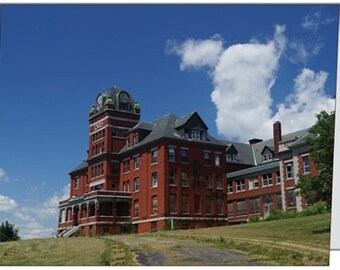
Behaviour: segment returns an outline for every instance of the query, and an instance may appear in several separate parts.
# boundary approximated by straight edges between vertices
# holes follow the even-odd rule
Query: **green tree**
[[[7,221],[4,222],[3,221],[0,227],[0,242],[15,241],[20,239],[20,237],[18,235],[18,229],[15,229],[13,224],[11,224]]]
[[[300,179],[297,188],[301,188],[299,192],[306,200],[310,204],[320,201],[324,201],[329,209],[331,206],[332,187],[333,169],[333,163],[334,141],[335,115],[334,111],[329,114],[325,110],[316,115],[317,119],[316,123],[309,131],[312,136],[308,137],[306,141],[311,151],[311,157],[313,162],[321,173],[317,176],[309,174],[305,175],[300,175]]]

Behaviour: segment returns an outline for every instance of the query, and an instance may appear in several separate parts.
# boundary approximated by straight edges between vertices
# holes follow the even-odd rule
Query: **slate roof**
[[[87,161],[83,160],[82,163],[75,168],[70,172],[68,173],[71,174],[75,172],[79,171],[88,167],[88,165]]]
[[[184,138],[180,133],[180,131],[176,129],[186,124],[189,120],[196,112],[194,112],[179,118],[175,115],[171,113],[165,115],[159,118],[152,122],[141,122],[132,128],[133,131],[139,128],[149,130],[150,132],[143,140],[139,142],[137,147],[147,144],[162,138],[177,139],[177,140],[192,141],[191,139]],[[207,135],[207,140],[198,140],[194,142],[201,143],[212,144],[224,146],[224,144],[219,140],[215,138],[208,134]],[[128,151],[133,148],[127,148],[125,145],[120,152],[121,153]]]
[[[240,170],[228,173],[227,174],[227,179],[229,179],[237,177],[246,175],[249,176],[255,175],[261,172],[265,173],[266,170],[270,170],[271,171],[276,168],[279,169],[279,161],[274,161],[272,162],[263,163],[260,165],[256,166]]]
[[[249,165],[256,166],[262,164],[263,162],[261,153],[266,146],[273,151],[274,149],[274,141],[271,137],[271,139],[256,143],[252,145],[244,143],[237,143],[229,141],[222,141],[226,146],[234,145],[234,146],[238,152],[239,161],[229,161],[232,163],[248,164]],[[283,135],[282,138],[282,142],[288,142],[287,145],[288,147],[292,147],[300,145],[304,143],[306,138],[312,135],[308,132],[309,128]]]

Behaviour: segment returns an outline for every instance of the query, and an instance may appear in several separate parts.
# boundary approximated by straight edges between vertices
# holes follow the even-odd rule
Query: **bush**
[[[260,222],[261,220],[259,215],[251,215],[249,219],[249,222],[252,223]]]
[[[319,201],[321,202],[314,203],[314,204],[309,206],[301,212],[301,215],[304,216],[309,216],[313,215],[322,214],[328,212],[327,208],[326,203]]]

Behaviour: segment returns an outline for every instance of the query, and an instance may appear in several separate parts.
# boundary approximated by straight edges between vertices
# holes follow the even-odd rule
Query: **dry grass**
[[[35,265],[44,266],[80,266],[85,265],[89,266],[102,265],[102,255],[106,249],[106,245],[104,240],[95,238],[87,238],[70,238],[48,239],[38,239],[12,242],[0,243],[0,265],[7,266],[31,266]]]

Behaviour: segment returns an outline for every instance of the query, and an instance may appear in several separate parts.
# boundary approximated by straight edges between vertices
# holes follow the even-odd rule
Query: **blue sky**
[[[29,6],[7,5],[2,7],[0,61],[0,220],[8,219],[19,226],[22,237],[29,238],[50,236],[57,226],[57,201],[64,196],[69,179],[68,172],[86,157],[88,138],[88,112],[98,93],[115,85],[126,89],[141,104],[143,121],[151,121],[169,112],[179,116],[198,110],[214,137],[245,141],[253,137],[270,138],[272,121],[281,119],[284,133],[308,127],[314,122],[314,113],[322,109],[330,110],[334,107],[337,42],[338,7],[334,5],[325,6],[299,5],[246,5],[162,6],[146,5],[132,6],[116,5],[88,6],[66,5],[35,5]]]

